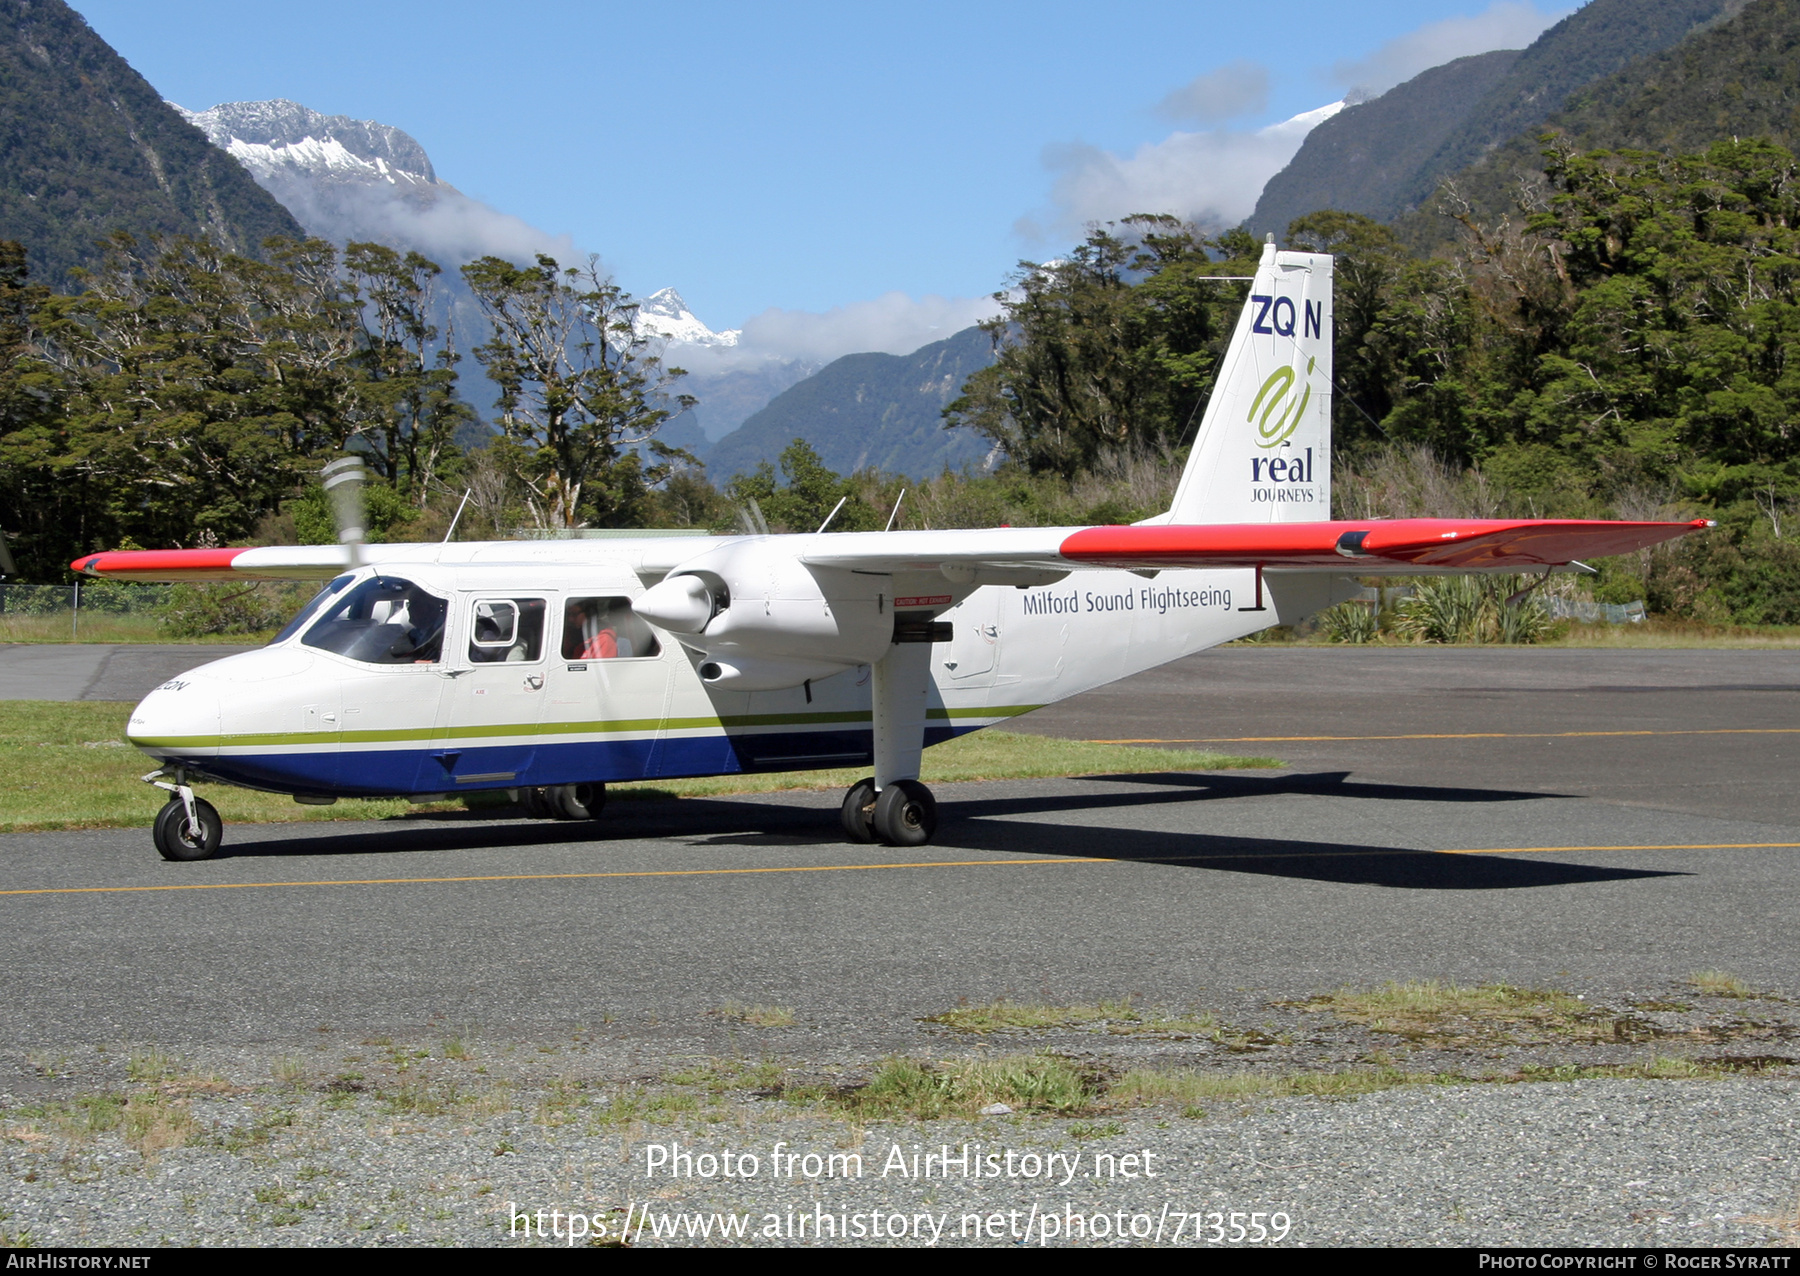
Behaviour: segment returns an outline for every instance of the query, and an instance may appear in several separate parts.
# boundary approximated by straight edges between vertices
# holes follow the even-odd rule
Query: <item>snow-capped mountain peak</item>
[[[327,181],[380,182],[391,185],[437,186],[436,174],[422,146],[403,130],[374,121],[326,115],[282,98],[269,101],[224,103],[198,113],[175,107],[216,145],[232,154],[260,180],[284,169]]]
[[[656,336],[672,342],[709,347],[737,346],[742,330],[712,331],[693,314],[677,291],[670,287],[659,290],[639,303],[636,325],[640,334]]]

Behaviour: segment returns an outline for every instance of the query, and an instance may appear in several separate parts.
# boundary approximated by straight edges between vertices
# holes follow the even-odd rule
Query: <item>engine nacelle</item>
[[[679,636],[683,644],[703,654],[719,672],[707,682],[744,690],[779,689],[879,660],[893,641],[895,621],[890,577],[835,568],[810,567],[772,541],[752,540],[725,545],[679,565],[635,602],[637,614]]]

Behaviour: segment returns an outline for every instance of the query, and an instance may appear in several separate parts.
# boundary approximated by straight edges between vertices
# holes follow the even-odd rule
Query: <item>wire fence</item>
[[[168,600],[170,586],[106,582],[89,585],[56,586],[0,583],[0,614],[19,616],[45,616],[78,611],[112,615],[139,614],[160,610]]]
[[[1553,594],[1539,594],[1539,599],[1552,620],[1572,620],[1586,624],[1638,624],[1647,621],[1646,604],[1640,600],[1620,605],[1577,600]],[[1391,605],[1416,593],[1411,586],[1391,586],[1384,588],[1364,587],[1352,600],[1379,603],[1384,600]]]
[[[1568,619],[1588,624],[1607,623],[1611,624],[1644,623],[1647,617],[1645,602],[1633,601],[1622,605],[1580,601],[1554,596],[1544,599],[1544,603],[1552,619]]]
[[[116,623],[109,627],[130,637],[150,626],[159,631],[167,614],[173,586],[100,582],[65,586],[0,583],[0,640],[54,641],[57,627],[66,624],[68,639],[79,640],[85,624],[91,633],[95,624],[106,621],[121,622],[127,627],[120,632]]]

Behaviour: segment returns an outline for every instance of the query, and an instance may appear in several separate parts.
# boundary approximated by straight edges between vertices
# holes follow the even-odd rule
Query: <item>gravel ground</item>
[[[1293,1098],[1099,1109],[1079,1117],[1005,1114],[968,1119],[855,1121],[813,1088],[804,1100],[782,1086],[866,1078],[870,1065],[731,1064],[691,1057],[652,1059],[620,1040],[553,1043],[376,1042],[186,1059],[113,1050],[37,1060],[38,1094],[5,1096],[0,1126],[0,1243],[36,1245],[216,1245],[569,1244],[567,1212],[584,1215],[576,1243],[611,1240],[630,1217],[631,1245],[711,1243],[686,1231],[743,1217],[749,1244],[815,1244],[818,1215],[834,1216],[856,1244],[1154,1244],[1231,1243],[1230,1213],[1288,1245],[1690,1246],[1793,1244],[1800,1240],[1800,1081],[1786,1074],[1689,1080],[1619,1079],[1403,1086],[1348,1100]],[[972,1144],[971,1171],[915,1173],[914,1155]],[[690,1174],[650,1173],[652,1158],[729,1153],[737,1175],[700,1160]],[[1069,1237],[1074,1214],[1089,1234]]]

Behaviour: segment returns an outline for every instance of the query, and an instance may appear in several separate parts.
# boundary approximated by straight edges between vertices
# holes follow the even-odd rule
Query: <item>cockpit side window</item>
[[[335,578],[329,582],[301,608],[271,640],[269,645],[276,645],[289,639],[302,628],[324,602],[343,590],[353,578],[347,574]]]
[[[386,665],[436,663],[442,659],[443,633],[449,603],[406,580],[389,576],[375,576],[320,607],[317,619],[302,641],[306,645],[367,663]]]
[[[474,600],[468,654],[472,663],[507,662],[535,662],[541,658],[547,605],[543,598],[518,598],[504,599],[487,598]]]

